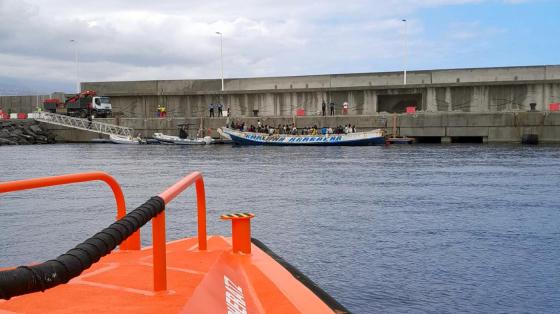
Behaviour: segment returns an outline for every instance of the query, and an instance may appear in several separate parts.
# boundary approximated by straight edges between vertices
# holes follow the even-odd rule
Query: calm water
[[[122,185],[129,208],[134,208],[191,171],[200,170],[204,173],[207,191],[209,233],[230,234],[230,223],[218,221],[219,214],[240,211],[254,211],[253,234],[301,270],[352,311],[360,313],[447,312],[560,312],[560,146],[525,147],[510,145],[430,145],[379,147],[250,147],[213,146],[206,147],[89,145],[69,145],[0,147],[0,181],[84,171],[103,170],[113,175]],[[110,190],[100,182],[7,194],[0,196],[0,267],[54,258],[112,222],[116,211]],[[190,191],[169,206],[167,220],[169,237],[173,239],[194,235],[196,231],[194,191]],[[145,227],[142,242],[149,244],[150,232]]]

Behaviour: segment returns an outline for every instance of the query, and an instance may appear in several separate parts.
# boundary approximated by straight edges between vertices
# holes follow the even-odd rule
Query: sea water
[[[202,171],[206,185],[209,234],[230,234],[230,223],[218,220],[220,213],[251,212],[257,216],[251,221],[253,235],[299,269],[350,310],[357,313],[464,312],[525,312],[560,313],[560,146],[482,145],[425,145],[357,147],[245,147],[224,145],[196,146],[151,145],[135,146],[104,144],[59,144],[40,146],[0,146],[0,181],[98,170],[110,173],[121,183],[129,210],[133,209],[192,171]],[[101,182],[0,194],[0,267],[43,261],[57,256],[110,224],[116,216],[115,202],[110,189]],[[166,220],[169,240],[196,235],[196,204],[193,188],[168,205]],[[150,228],[148,224],[142,231],[143,244],[150,245]]]

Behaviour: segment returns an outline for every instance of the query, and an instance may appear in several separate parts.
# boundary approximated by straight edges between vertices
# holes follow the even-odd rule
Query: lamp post
[[[407,72],[408,52],[408,34],[407,19],[402,19],[402,21],[404,24],[404,62],[403,66],[404,70],[403,83],[405,86],[407,83]]]
[[[223,59],[223,34],[220,32],[216,32],[216,34],[220,35],[220,51],[221,69],[221,87],[222,93],[224,90],[224,84]]]
[[[78,44],[77,40],[71,39],[70,42],[74,44],[75,63],[76,67],[76,90],[79,95],[80,92],[79,73],[79,68],[78,49]]]

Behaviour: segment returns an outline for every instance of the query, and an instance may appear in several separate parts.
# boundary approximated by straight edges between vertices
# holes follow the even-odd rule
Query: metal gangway
[[[134,135],[134,129],[116,125],[80,118],[57,114],[49,112],[35,112],[32,117],[38,121],[51,124],[77,129],[93,132],[108,135],[114,135],[128,137]]]

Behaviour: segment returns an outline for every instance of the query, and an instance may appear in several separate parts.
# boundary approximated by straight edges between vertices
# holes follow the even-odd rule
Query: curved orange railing
[[[204,181],[202,173],[197,171],[186,176],[157,196],[163,198],[165,205],[170,202],[182,192],[194,183],[195,183],[197,201],[198,217],[198,238],[199,250],[207,250],[206,229],[206,207]]]
[[[116,218],[119,219],[126,215],[126,206],[122,189],[116,180],[105,172],[88,172],[83,173],[46,177],[29,179],[7,182],[0,182],[0,193],[4,193],[53,186],[62,185],[92,181],[102,181],[108,184],[113,192],[116,201],[117,209],[117,214]],[[139,250],[141,245],[140,242],[140,231],[138,230],[122,243],[120,247],[123,250]]]
[[[198,218],[198,244],[199,250],[207,250],[206,221],[206,207],[204,183],[202,173],[198,172],[193,172],[177,182],[157,196],[161,197],[166,205],[170,202],[182,192],[194,183],[196,190]],[[153,261],[153,265],[154,291],[162,291],[167,289],[166,270],[166,245],[165,222],[165,211],[163,211],[152,219]]]
[[[111,188],[114,194],[117,205],[117,219],[123,218],[126,214],[126,207],[123,193],[119,185],[116,180],[105,172],[88,172],[84,173],[38,178],[7,182],[0,182],[0,193],[10,192],[51,186],[68,184],[99,180],[107,183]],[[182,192],[194,183],[196,188],[198,217],[198,244],[199,250],[207,250],[206,221],[206,205],[204,183],[202,173],[198,172],[193,172],[182,179],[158,195],[166,205],[170,202]],[[165,219],[165,210],[153,218],[152,223],[153,257],[153,265],[154,291],[162,291],[167,289],[166,270],[166,242]],[[126,250],[139,250],[141,245],[140,242],[140,230],[138,230],[121,244],[121,249]]]

